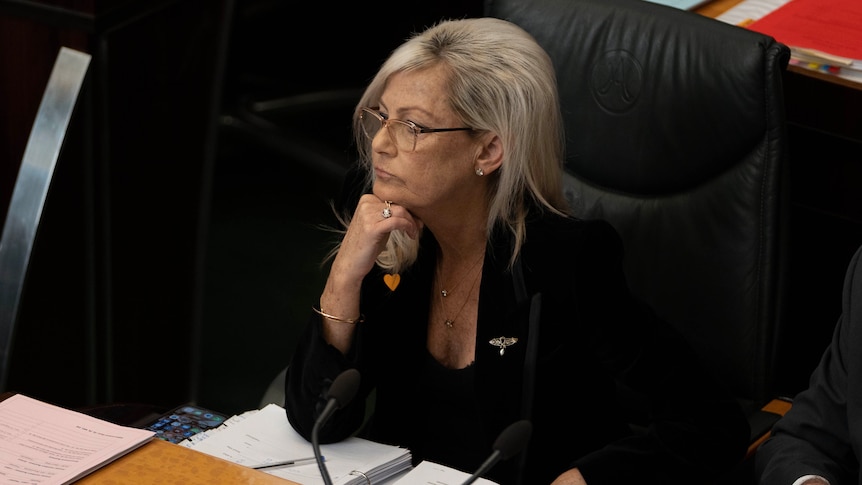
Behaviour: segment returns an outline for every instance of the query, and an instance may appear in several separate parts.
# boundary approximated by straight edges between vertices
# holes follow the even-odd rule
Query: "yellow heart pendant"
[[[383,277],[385,283],[389,288],[392,292],[396,289],[400,282],[400,274],[385,274]]]

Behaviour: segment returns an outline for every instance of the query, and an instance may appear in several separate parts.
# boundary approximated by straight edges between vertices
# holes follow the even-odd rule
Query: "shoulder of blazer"
[[[614,227],[604,220],[586,220],[545,215],[541,218],[536,218],[528,222],[525,243],[521,250],[519,263],[528,295],[551,289],[560,290],[559,283],[564,280],[596,283],[601,280],[619,275],[622,270],[622,242]],[[576,281],[570,279],[577,275]]]
[[[621,258],[622,252],[622,241],[619,235],[612,225],[604,220],[598,219],[588,220],[552,215],[544,215],[543,217],[528,220],[526,232],[526,240],[522,253],[528,260],[537,257],[541,259],[558,259],[562,262],[571,258],[587,258],[603,260],[607,257]]]

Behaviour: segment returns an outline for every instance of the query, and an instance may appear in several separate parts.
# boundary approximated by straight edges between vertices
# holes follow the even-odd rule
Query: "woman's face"
[[[421,218],[430,211],[462,210],[468,204],[477,202],[477,197],[484,197],[484,186],[475,173],[475,162],[482,150],[481,137],[474,137],[467,131],[428,133],[418,134],[413,152],[398,148],[386,129],[381,129],[373,138],[371,148],[375,178],[373,193],[384,200],[392,200]],[[427,128],[453,128],[466,126],[448,106],[447,75],[440,65],[419,71],[397,73],[391,76],[381,97],[379,109],[386,118],[410,121]]]

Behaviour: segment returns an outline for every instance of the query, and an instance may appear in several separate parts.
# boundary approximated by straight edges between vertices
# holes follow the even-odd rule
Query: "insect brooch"
[[[508,337],[500,336],[502,337],[497,337],[490,340],[489,343],[494,346],[500,348],[499,353],[503,357],[506,348],[513,345],[518,341],[518,337]]]

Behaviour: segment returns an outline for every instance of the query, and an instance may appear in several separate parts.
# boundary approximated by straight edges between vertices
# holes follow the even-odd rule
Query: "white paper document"
[[[121,426],[74,411],[43,402],[20,394],[15,394],[0,402],[0,483],[8,484],[49,485],[70,483],[151,440],[154,432]]]
[[[788,0],[743,0],[720,15],[716,19],[733,25],[742,26],[746,26],[752,22],[760,19],[771,12],[785,4]]]
[[[420,463],[392,485],[461,485],[472,475],[443,465],[425,460]],[[481,485],[498,485],[494,482],[483,478],[478,478],[473,483]]]
[[[314,456],[313,446],[294,430],[288,421],[284,408],[274,404],[270,404],[260,410],[246,415],[241,419],[210,431],[201,439],[183,444],[188,447],[242,465],[254,467],[280,461],[303,459]],[[334,485],[367,485],[366,477],[375,485],[411,468],[411,452],[404,448],[382,444],[359,438],[352,437],[337,443],[325,444],[320,447],[327,471]],[[262,469],[267,473],[291,480],[304,485],[318,485],[324,483],[316,461],[303,465]]]

